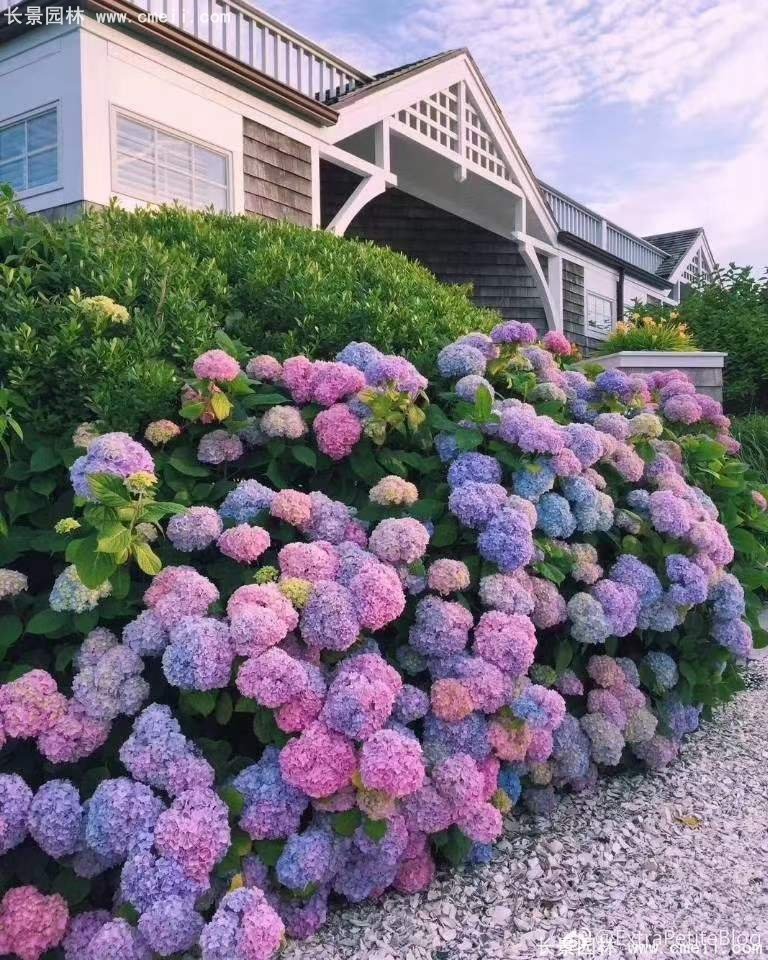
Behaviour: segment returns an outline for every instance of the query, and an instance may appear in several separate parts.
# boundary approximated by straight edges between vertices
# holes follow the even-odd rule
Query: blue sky
[[[373,72],[451,48],[468,46],[490,84],[537,175],[640,235],[704,224],[717,259],[753,265],[759,273],[768,263],[768,22],[762,0],[455,0],[311,0],[262,0],[258,5],[361,69]]]

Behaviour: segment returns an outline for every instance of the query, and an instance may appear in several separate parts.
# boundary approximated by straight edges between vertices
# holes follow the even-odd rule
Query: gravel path
[[[295,943],[285,952],[285,960],[509,960],[517,958],[599,957],[614,960],[644,956],[667,958],[682,956],[768,956],[768,657],[750,664],[746,689],[690,740],[680,759],[663,773],[605,779],[592,794],[565,798],[551,818],[511,817],[493,863],[470,871],[445,873],[426,894],[411,896],[388,895],[381,903],[336,912],[318,936],[305,943]]]

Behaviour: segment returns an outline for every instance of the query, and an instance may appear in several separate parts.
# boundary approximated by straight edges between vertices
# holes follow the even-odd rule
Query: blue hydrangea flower
[[[527,517],[512,505],[507,505],[497,512],[480,535],[477,543],[478,551],[483,558],[496,564],[502,573],[510,573],[530,563],[534,550],[533,540]]]
[[[448,378],[458,378],[470,375],[482,375],[486,368],[486,358],[480,350],[468,343],[457,343],[448,344],[439,353],[437,359],[437,366],[442,376]]]
[[[219,508],[219,514],[222,519],[231,520],[238,524],[244,523],[254,520],[262,513],[268,511],[276,493],[257,480],[249,479],[240,482],[225,498]]]
[[[50,780],[42,785],[35,796],[29,809],[28,826],[30,834],[43,851],[56,860],[75,853],[80,845],[83,831],[84,812],[78,791],[70,780]]]
[[[498,461],[493,457],[483,454],[471,452],[460,454],[451,464],[448,471],[448,484],[454,488],[471,481],[500,484],[502,477],[502,468]]]
[[[560,495],[553,493],[546,493],[539,500],[537,504],[537,527],[547,536],[558,539],[568,539],[573,533],[576,527],[576,520],[571,511],[568,501]]]

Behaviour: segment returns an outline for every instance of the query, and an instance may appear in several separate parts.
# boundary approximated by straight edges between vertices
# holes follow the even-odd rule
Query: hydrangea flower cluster
[[[427,381],[410,362],[352,342],[331,362],[256,356],[244,367],[220,349],[198,357],[192,394],[205,401],[198,425],[156,421],[143,434],[154,447],[186,443],[198,453],[189,489],[209,491],[152,531],[166,567],[130,594],[131,620],[89,630],[73,659],[71,687],[35,669],[0,685],[0,743],[30,738],[51,765],[71,764],[104,748],[109,777],[83,790],[70,766],[33,790],[18,773],[0,773],[0,856],[29,843],[79,875],[115,884],[114,912],[88,911],[68,920],[64,904],[26,885],[10,889],[0,905],[0,950],[31,960],[61,943],[67,960],[143,960],[192,952],[205,960],[271,960],[285,936],[308,938],[324,923],[332,894],[356,903],[392,889],[415,894],[431,884],[440,854],[458,842],[470,863],[487,863],[506,814],[519,803],[536,815],[549,813],[559,791],[591,788],[601,770],[639,763],[655,769],[672,761],[703,712],[692,696],[689,649],[677,641],[690,622],[728,670],[752,650],[743,588],[727,568],[734,553],[714,502],[694,485],[686,465],[686,444],[701,433],[732,449],[722,409],[674,371],[639,378],[608,370],[593,380],[567,364],[575,353],[564,335],[508,320],[488,333],[471,332],[439,352],[441,432],[431,440],[423,402]],[[89,435],[87,451],[71,469],[75,493],[92,502],[89,477],[102,472],[124,480],[156,472],[148,452],[124,434]],[[55,580],[50,607],[76,615],[98,610],[112,585],[89,590],[70,565]],[[250,390],[269,391],[269,403],[226,416],[226,404]],[[23,574],[0,570],[0,596],[23,590]],[[517,397],[505,397],[510,383],[522,384]]]

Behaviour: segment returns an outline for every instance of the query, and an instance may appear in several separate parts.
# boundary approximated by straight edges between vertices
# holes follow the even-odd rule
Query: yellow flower
[[[293,605],[299,609],[303,609],[309,600],[313,590],[313,584],[309,581],[301,578],[293,577],[282,579],[278,586],[282,594],[290,600]]]
[[[134,494],[141,494],[151,491],[157,483],[157,477],[153,474],[146,471],[139,471],[132,474],[124,480],[124,484],[127,490]]]
[[[64,535],[71,533],[80,528],[81,524],[75,518],[69,517],[60,520],[55,524],[54,529],[56,533]]]
[[[80,301],[80,307],[93,319],[97,322],[105,322],[123,325],[130,323],[130,315],[127,309],[110,298],[105,296],[95,296],[85,298]]]

